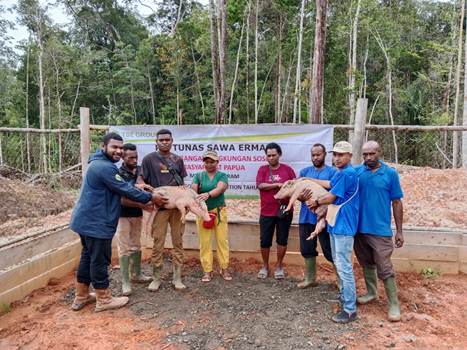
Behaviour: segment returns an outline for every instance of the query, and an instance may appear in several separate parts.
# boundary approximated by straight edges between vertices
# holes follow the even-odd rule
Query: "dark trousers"
[[[367,234],[357,233],[355,237],[354,248],[355,254],[360,265],[367,268],[376,268],[377,272],[378,278],[384,281],[385,280],[390,277],[394,277],[395,275],[394,269],[391,260],[391,258],[394,248],[392,237],[386,237]]]
[[[265,216],[260,215],[259,223],[260,225],[260,248],[271,248],[273,239],[274,231],[276,231],[276,244],[282,246],[287,246],[289,233],[290,228],[292,220],[292,215],[285,218],[280,218],[276,216],[271,217]]]
[[[315,237],[311,240],[306,240],[309,236],[311,232],[315,231],[315,224],[299,224],[300,248],[301,254],[305,259],[314,257],[318,256],[317,247],[317,241],[319,237],[320,245],[324,256],[329,262],[333,263],[331,247],[329,234],[326,229],[325,229]]]
[[[81,258],[77,272],[77,281],[80,283],[84,283],[88,285],[91,283],[95,289],[105,289],[109,287],[109,283],[108,268],[111,262],[111,253],[112,249],[111,247],[112,239],[102,239],[81,235],[80,235],[82,246]]]

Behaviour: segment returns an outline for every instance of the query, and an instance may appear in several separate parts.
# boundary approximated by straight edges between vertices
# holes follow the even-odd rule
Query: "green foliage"
[[[5,29],[12,24],[5,20],[0,20],[0,126],[26,126],[26,108],[30,127],[39,126],[37,57],[42,43],[47,122],[52,127],[75,127],[79,122],[79,106],[91,106],[93,124],[173,124],[178,122],[177,111],[183,124],[212,123],[214,111],[210,26],[207,6],[192,0],[174,0],[159,2],[151,16],[143,18],[136,13],[138,0],[58,0],[67,9],[72,25],[65,31],[55,26],[45,7],[37,0],[19,0],[16,8],[21,22],[30,31],[31,39],[20,44],[18,59],[14,60]],[[379,98],[371,123],[388,123],[387,66],[383,52],[376,39],[380,39],[387,49],[393,81],[393,112],[396,124],[448,124],[452,122],[453,96],[453,69],[456,63],[456,41],[459,17],[457,2],[420,1],[416,0],[394,1],[361,0],[357,49],[356,94],[361,95],[365,81],[369,107]],[[274,122],[278,88],[282,110],[282,121],[291,121],[299,23],[300,0],[259,0],[258,20],[255,24],[255,0],[227,1],[226,95],[229,102],[242,26],[246,31],[247,9],[250,3],[249,32],[243,35],[236,85],[233,96],[232,113],[234,123],[252,122],[254,107],[254,30],[258,26],[258,93],[260,122]],[[327,23],[324,98],[324,120],[328,123],[349,123],[349,42],[357,0],[330,1]],[[308,121],[308,98],[314,36],[315,2],[308,0],[305,13],[301,75],[302,89],[299,96],[302,123]],[[366,78],[363,65],[367,51]],[[245,46],[248,37],[249,52]]]
[[[424,278],[429,279],[433,279],[439,277],[440,275],[439,271],[437,271],[434,269],[430,267],[426,267],[422,269],[421,274]]]

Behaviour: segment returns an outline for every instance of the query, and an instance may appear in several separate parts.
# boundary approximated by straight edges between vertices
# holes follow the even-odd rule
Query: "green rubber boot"
[[[305,267],[304,280],[301,282],[297,284],[297,287],[301,289],[317,286],[316,279],[316,257],[311,257],[313,258],[305,258]]]
[[[182,282],[181,275],[181,266],[173,265],[173,278],[172,283],[174,286],[176,290],[183,290],[187,288]]]
[[[140,251],[136,251],[130,254],[130,258],[131,280],[132,281],[139,283],[144,283],[152,281],[152,277],[145,275],[141,273],[141,262],[142,252]]]
[[[367,290],[367,294],[364,295],[357,298],[357,302],[360,304],[366,304],[372,301],[377,300],[378,300],[377,279],[377,275],[376,268],[372,268],[364,267],[363,270],[365,282]]]
[[[397,294],[397,287],[396,282],[394,277],[390,277],[384,280],[384,285],[389,305],[388,316],[388,320],[392,322],[397,322],[401,320],[400,310],[400,306]]]
[[[132,291],[130,280],[129,267],[129,256],[121,256],[119,259],[120,264],[120,268],[122,279],[122,295],[127,296],[131,295]]]
[[[153,279],[147,289],[150,291],[156,291],[160,288],[161,282],[162,269],[163,269],[162,265],[158,267],[153,266]]]

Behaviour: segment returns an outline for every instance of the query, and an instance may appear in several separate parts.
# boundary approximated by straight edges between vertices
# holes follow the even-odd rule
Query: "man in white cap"
[[[339,323],[346,323],[354,321],[357,315],[356,310],[356,291],[354,274],[352,264],[352,255],[354,239],[358,227],[359,205],[358,180],[356,172],[350,163],[352,156],[352,145],[344,140],[336,143],[333,149],[333,162],[337,169],[337,171],[330,181],[322,180],[314,180],[324,187],[330,189],[327,194],[314,200],[307,201],[307,205],[311,210],[321,205],[328,205],[327,223],[327,229],[330,235],[331,247],[333,259],[338,275],[341,288],[340,293],[340,298],[342,309],[332,317],[333,321]]]

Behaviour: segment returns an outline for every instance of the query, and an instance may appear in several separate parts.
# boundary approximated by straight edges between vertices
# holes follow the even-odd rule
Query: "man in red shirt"
[[[283,261],[287,248],[288,235],[293,215],[293,210],[284,216],[278,216],[279,208],[282,203],[275,199],[274,196],[279,190],[285,181],[296,178],[294,170],[289,166],[279,162],[282,152],[281,147],[275,143],[269,143],[265,149],[268,164],[260,167],[257,174],[256,181],[257,186],[260,192],[261,209],[259,222],[260,226],[260,243],[263,266],[258,273],[258,278],[263,279],[268,277],[269,271],[269,255],[274,233],[276,230],[277,256],[277,262],[275,268],[274,277],[277,279],[283,279],[285,275],[283,267]]]

